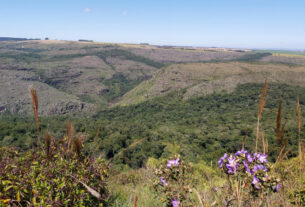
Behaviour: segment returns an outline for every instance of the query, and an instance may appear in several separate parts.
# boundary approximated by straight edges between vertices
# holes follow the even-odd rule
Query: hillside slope
[[[232,92],[239,84],[250,83],[263,83],[265,78],[268,78],[269,82],[276,83],[284,83],[290,85],[294,85],[305,86],[305,67],[301,66],[292,66],[281,64],[266,64],[256,63],[234,62],[227,62],[225,63],[198,63],[176,64],[166,67],[156,73],[152,79],[145,81],[123,96],[117,105],[124,105],[140,103],[145,100],[164,95],[174,91],[185,90],[184,95],[184,99],[187,99],[217,92],[225,91]]]
[[[185,99],[223,90],[232,91],[238,83],[262,82],[265,77],[269,77],[273,82],[282,81],[301,83],[303,72],[302,67],[291,67],[295,65],[302,65],[305,58],[283,55],[275,56],[268,52],[219,48],[201,48],[121,44],[113,44],[49,40],[32,40],[30,41],[1,41],[0,46],[0,115],[7,112],[21,114],[31,113],[30,99],[28,95],[28,88],[32,85],[36,88],[39,94],[40,102],[39,113],[43,115],[87,112],[92,113],[99,109],[103,109],[117,104],[121,105],[139,102],[175,91],[183,89],[188,91],[184,94]],[[248,64],[244,62],[260,62],[258,61],[281,63],[281,65]]]
[[[200,61],[223,58],[228,59],[243,56],[244,52],[228,51],[221,50],[217,52],[202,50],[185,50],[181,48],[161,48],[153,46],[109,44],[86,42],[54,41],[55,40],[41,41],[12,41],[0,43],[0,87],[1,85],[0,113],[8,112],[22,114],[30,112],[30,100],[28,96],[28,87],[32,85],[38,90],[40,97],[40,114],[57,114],[76,113],[84,111],[93,111],[99,108],[105,108],[111,103],[115,103],[117,99],[136,86],[145,80],[149,79],[163,66],[171,63],[173,57],[179,57],[180,62],[195,61]]]
[[[29,103],[28,90],[29,86],[33,85],[39,93],[40,97],[40,114],[62,114],[93,110],[99,107],[107,107],[108,103],[126,92],[142,81],[150,77],[162,64],[132,54],[127,51],[120,49],[115,45],[80,43],[61,41],[27,41],[25,42],[2,42],[0,45],[0,85],[1,87],[0,112],[8,111],[14,113],[24,114],[28,112],[30,107]]]

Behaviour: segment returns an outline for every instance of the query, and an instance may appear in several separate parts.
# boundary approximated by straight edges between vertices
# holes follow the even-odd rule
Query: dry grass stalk
[[[68,147],[67,147],[69,151],[71,148],[71,146],[74,135],[74,128],[71,122],[69,120],[66,124],[67,138],[68,143]]]
[[[138,196],[136,195],[134,199],[134,207],[137,207]]]
[[[80,139],[78,138],[74,138],[72,141],[72,145],[75,152],[76,153],[78,154],[76,155],[80,155],[82,146],[82,143]]]
[[[262,139],[263,143],[263,152],[264,154],[268,154],[269,148],[268,149],[269,145],[268,147],[268,141],[267,136],[265,139],[264,137],[264,133],[262,138],[263,140]]]
[[[301,137],[301,109],[299,101],[299,97],[297,97],[297,108],[298,120],[297,118],[298,124],[297,122],[298,126],[298,150],[299,158],[300,170],[300,174],[301,176],[302,168],[302,159],[303,155],[302,152]]]
[[[267,137],[266,139],[266,152],[268,155],[269,151],[269,143]]]
[[[195,192],[199,202],[199,206],[202,207],[204,206],[200,195],[198,191],[194,188],[192,190]]]
[[[118,154],[119,155],[128,150],[136,146],[141,143],[146,139],[144,138],[142,139],[141,139],[133,143],[126,148],[120,151]]]
[[[127,149],[132,148],[139,144],[143,142],[145,138],[144,138],[142,139],[141,139],[137,141],[130,145]]]
[[[81,151],[83,147],[83,144],[85,137],[81,138],[82,137],[75,137],[77,138],[73,138],[72,141],[72,145],[75,152],[79,157],[81,155]]]
[[[79,180],[75,177],[72,175],[68,175],[71,177],[75,179],[78,183],[82,184],[91,195],[98,199],[101,199],[102,198],[100,193],[96,191],[92,188],[87,185],[83,182]]]
[[[298,126],[298,137],[299,151],[299,155],[301,151],[300,145],[301,147],[300,142],[301,144],[301,110],[299,101],[299,97],[297,97],[297,108],[298,120],[297,118]]]
[[[286,150],[288,142],[288,138],[284,139],[285,133],[285,129],[284,131],[285,125],[286,124],[282,125],[281,121],[282,105],[282,99],[279,104],[277,116],[276,123],[276,128],[275,130],[277,138],[279,150],[278,148],[278,154],[277,161],[275,162],[280,162],[283,160],[287,153]]]
[[[263,133],[260,133],[260,139],[262,140],[263,152],[265,155],[266,153],[266,147],[264,135]]]
[[[246,135],[244,135],[243,137],[242,146],[243,151],[245,147],[245,145]]]
[[[263,87],[260,98],[258,113],[257,122],[257,129],[256,142],[256,146],[255,151],[257,152],[258,145],[259,133],[259,127],[260,121],[262,114],[263,109],[265,105],[265,97],[267,90],[267,79],[265,79],[264,87]]]
[[[305,159],[305,147],[303,142],[301,142],[301,147],[302,161],[304,161]],[[304,165],[303,163],[302,167]]]
[[[242,206],[242,194],[241,181],[238,181],[235,186],[235,191],[237,202],[237,206],[240,207]]]
[[[283,137],[281,135],[281,117],[282,103],[282,99],[279,104],[277,116],[276,125],[276,135],[278,139],[278,144],[281,145],[282,143],[282,139]]]
[[[37,134],[37,150],[39,153],[39,141],[40,143],[39,134],[39,125],[38,108],[38,99],[36,91],[33,87],[30,87],[30,91],[32,102],[32,106],[36,122]]]
[[[75,153],[80,157],[81,153],[82,150],[84,146],[84,142],[86,138],[86,135],[80,135],[82,136],[78,136],[72,139],[72,146]]]
[[[101,129],[101,127],[98,127],[96,134],[94,138],[94,142],[96,142],[97,139]]]
[[[51,141],[51,137],[49,133],[45,133],[44,136],[45,148],[47,156],[49,156],[50,152]]]
[[[98,150],[101,145],[102,143],[101,141],[98,145],[96,142],[98,138],[99,132],[100,134],[101,127],[98,127],[96,134],[94,138],[94,143],[96,143],[96,146],[95,151],[99,151]]]
[[[258,113],[258,117],[259,119],[261,118],[263,109],[265,105],[265,97],[267,90],[267,79],[265,79],[264,87],[263,88],[261,94],[260,100]]]
[[[288,152],[287,150],[286,152],[286,150],[288,143],[288,139],[284,139],[286,140],[282,143],[282,147],[280,148],[276,162],[278,163],[282,161],[283,161],[283,160],[286,156]]]
[[[123,149],[117,153],[117,156],[121,156],[121,159],[123,159],[127,161],[127,162],[131,162],[130,161],[127,157],[124,157],[124,152],[127,151],[132,148],[143,142],[146,138],[142,138],[144,139],[141,139],[133,143],[124,149]],[[111,161],[110,159],[109,163]]]
[[[245,147],[245,144],[246,138],[248,134],[248,130],[246,128],[245,135],[243,136],[242,147],[243,151]]]

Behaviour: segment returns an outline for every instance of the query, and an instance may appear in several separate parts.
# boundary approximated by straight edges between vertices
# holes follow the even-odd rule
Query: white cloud
[[[91,9],[89,8],[84,8],[84,12],[89,13],[91,12]]]

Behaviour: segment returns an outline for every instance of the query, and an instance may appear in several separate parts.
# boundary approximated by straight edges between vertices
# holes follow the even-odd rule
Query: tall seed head
[[[264,87],[263,88],[261,93],[259,105],[258,116],[259,120],[261,118],[262,112],[265,105],[265,97],[267,90],[267,79],[265,79]]]
[[[36,151],[39,151],[39,125],[38,108],[38,100],[36,90],[32,87],[30,87],[30,91],[32,102],[32,106],[36,122],[37,134],[37,148],[38,150]]]

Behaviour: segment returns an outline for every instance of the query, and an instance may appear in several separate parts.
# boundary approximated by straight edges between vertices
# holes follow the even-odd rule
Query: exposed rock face
[[[3,114],[7,109],[5,106],[0,106],[0,114]]]
[[[76,102],[62,102],[57,104],[52,108],[49,109],[48,113],[49,115],[60,114],[67,114],[72,112],[73,113],[81,112],[88,109],[90,106],[89,104]]]

